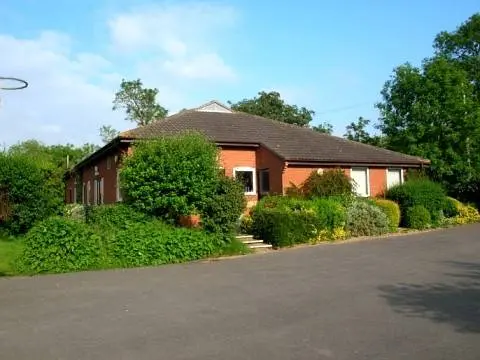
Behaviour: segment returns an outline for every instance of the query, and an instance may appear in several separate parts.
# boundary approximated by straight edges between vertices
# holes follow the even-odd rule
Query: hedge
[[[405,222],[407,227],[420,230],[426,229],[430,227],[432,222],[431,216],[429,211],[425,207],[421,205],[415,205],[415,206],[408,208],[405,213]]]
[[[401,215],[400,208],[398,204],[390,200],[382,199],[375,199],[374,204],[382,210],[388,218],[390,231],[396,232],[400,224]]]

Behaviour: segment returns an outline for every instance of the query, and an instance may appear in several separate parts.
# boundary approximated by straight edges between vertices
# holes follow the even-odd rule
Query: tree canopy
[[[279,93],[274,91],[270,92],[260,91],[257,96],[251,99],[244,99],[236,103],[228,102],[228,103],[233,110],[243,112],[268,118],[291,124],[295,124],[301,126],[307,126],[312,120],[315,112],[304,107],[300,107],[286,103],[281,97]]]
[[[139,126],[143,126],[148,124],[155,120],[159,120],[165,118],[168,113],[167,109],[158,104],[156,98],[159,91],[155,88],[144,88],[141,79],[130,81],[123,79],[120,86],[120,90],[115,95],[113,102],[113,110],[122,109],[126,112],[126,120],[134,122]]]

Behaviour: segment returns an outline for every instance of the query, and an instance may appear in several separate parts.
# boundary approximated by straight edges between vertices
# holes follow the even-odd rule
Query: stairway
[[[263,251],[272,249],[272,245],[271,244],[267,244],[262,240],[253,239],[253,235],[237,235],[236,238],[241,241],[245,244],[251,249],[255,251]]]

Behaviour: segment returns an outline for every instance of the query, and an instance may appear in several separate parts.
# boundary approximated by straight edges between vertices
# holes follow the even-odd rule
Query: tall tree
[[[99,129],[100,133],[100,136],[103,142],[103,143],[107,144],[108,143],[118,136],[119,132],[110,125],[104,125]]]
[[[158,94],[158,89],[144,88],[140,79],[129,81],[123,79],[120,86],[120,90],[115,95],[113,102],[113,110],[123,109],[126,113],[126,120],[134,122],[139,126],[143,126],[148,124],[155,120],[159,120],[165,118],[169,114],[167,110],[156,102],[156,98]]]
[[[346,126],[346,133],[343,135],[346,139],[359,142],[376,146],[385,147],[386,145],[384,136],[375,135],[371,135],[367,130],[367,126],[370,124],[370,120],[360,116],[356,122],[352,122]]]
[[[330,135],[333,133],[333,125],[329,123],[325,122],[312,126],[312,130]]]
[[[233,110],[243,112],[268,118],[291,124],[295,124],[301,126],[307,126],[312,120],[315,112],[306,108],[288,104],[283,100],[278,92],[265,92],[263,91],[258,93],[258,96],[251,99],[245,99],[236,103],[228,102],[228,103]]]

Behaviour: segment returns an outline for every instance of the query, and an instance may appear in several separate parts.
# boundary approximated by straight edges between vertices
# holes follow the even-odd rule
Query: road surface
[[[242,359],[307,359],[374,359],[457,360],[480,359],[480,224],[414,235],[341,244],[299,248],[226,260],[151,268],[44,276],[29,278],[0,278],[0,360],[44,359],[156,359]]]

